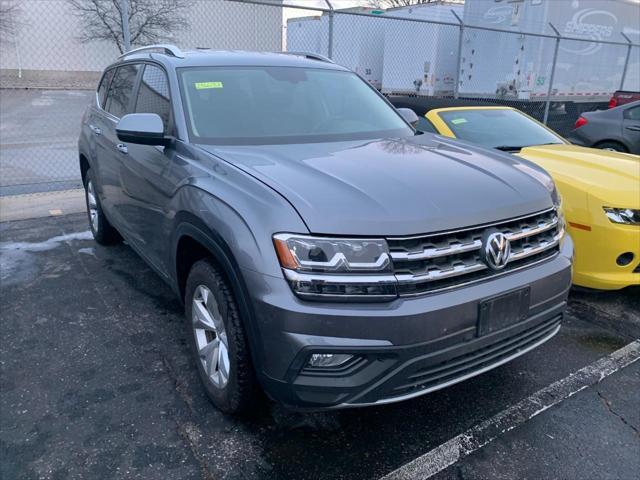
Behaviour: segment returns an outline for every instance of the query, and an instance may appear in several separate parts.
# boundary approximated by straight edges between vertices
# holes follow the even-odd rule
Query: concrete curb
[[[69,190],[36,194],[16,195],[0,197],[0,222],[4,222],[54,216],[59,216],[74,213],[84,212],[86,209],[83,189]]]

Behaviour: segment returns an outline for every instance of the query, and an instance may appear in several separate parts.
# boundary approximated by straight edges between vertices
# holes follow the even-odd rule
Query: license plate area
[[[530,301],[530,287],[526,287],[483,300],[479,305],[478,324],[477,328],[478,336],[482,336],[507,327],[524,320],[528,317]]]

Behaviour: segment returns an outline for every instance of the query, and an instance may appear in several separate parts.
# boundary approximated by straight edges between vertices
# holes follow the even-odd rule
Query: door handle
[[[93,133],[97,135],[101,135],[101,133],[102,133],[100,128],[90,124],[89,127]]]
[[[640,131],[640,126],[627,126],[626,129],[633,131]]]
[[[122,154],[126,154],[128,153],[128,149],[127,146],[121,143],[119,144],[117,144],[116,147],[120,153],[121,152]]]

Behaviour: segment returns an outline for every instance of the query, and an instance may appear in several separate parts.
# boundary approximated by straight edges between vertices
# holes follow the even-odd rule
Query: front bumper
[[[304,302],[295,297],[283,278],[268,277],[249,271],[243,272],[252,295],[258,336],[254,353],[260,380],[267,394],[276,400],[293,407],[318,409],[354,407],[398,401],[439,389],[494,368],[534,348],[553,336],[559,329],[571,283],[572,240],[566,235],[559,253],[543,263],[493,279],[444,292],[412,298],[401,298],[385,304],[351,304]],[[521,287],[530,287],[528,317],[506,328],[482,336],[478,335],[478,309],[483,300]],[[330,353],[356,354],[358,360],[331,371],[312,371],[304,368],[310,353]]]
[[[573,228],[569,223],[568,229],[575,243],[576,254],[574,264],[574,272],[573,283],[578,286],[603,290],[615,290],[634,285],[640,285],[640,226],[634,225],[622,225],[611,223],[598,211],[603,218],[598,222],[592,222],[590,231]],[[633,257],[629,264],[620,266],[617,262],[618,256],[627,253],[632,253]]]

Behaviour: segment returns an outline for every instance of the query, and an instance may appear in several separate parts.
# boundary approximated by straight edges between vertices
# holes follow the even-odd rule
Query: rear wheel
[[[221,410],[228,413],[240,413],[248,410],[255,402],[258,391],[244,329],[235,300],[229,286],[214,264],[206,259],[195,263],[188,275],[185,298],[185,308],[187,329],[199,374],[206,392],[213,403]]]
[[[619,152],[628,153],[628,151],[624,145],[618,142],[614,141],[605,141],[597,144],[595,148],[601,149],[609,151],[615,151]]]
[[[103,212],[95,187],[95,182],[91,168],[90,168],[85,175],[85,198],[90,227],[91,231],[96,242],[103,245],[108,245],[118,242],[121,238],[115,228],[109,222]]]

